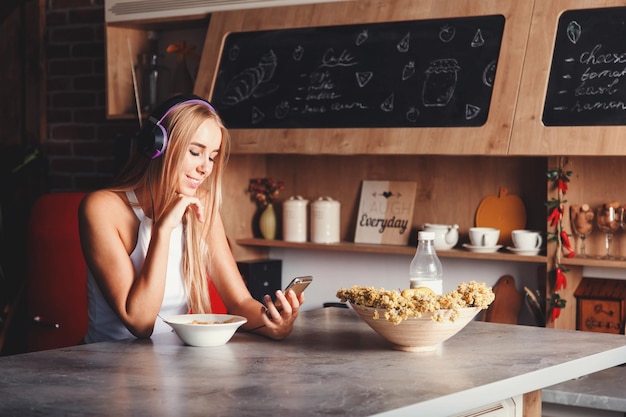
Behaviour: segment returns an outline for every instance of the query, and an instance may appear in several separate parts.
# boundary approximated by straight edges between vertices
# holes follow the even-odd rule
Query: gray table
[[[626,340],[624,336],[477,322],[473,322],[434,352],[414,353],[395,351],[349,309],[327,308],[302,313],[292,334],[288,339],[278,342],[239,332],[227,345],[213,348],[185,347],[173,333],[155,335],[152,339],[101,343],[0,358],[0,415],[5,416],[251,416],[326,416],[330,415],[447,416],[522,394],[537,392],[545,387],[620,364],[626,357]],[[528,409],[527,414],[537,414]]]

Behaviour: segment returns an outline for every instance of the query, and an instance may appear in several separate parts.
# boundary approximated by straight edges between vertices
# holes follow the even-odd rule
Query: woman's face
[[[183,159],[182,170],[177,191],[182,194],[190,196],[195,195],[197,190],[200,186],[209,176],[213,170],[214,160],[218,154],[222,139],[222,131],[214,119],[206,119],[199,127],[193,136]]]

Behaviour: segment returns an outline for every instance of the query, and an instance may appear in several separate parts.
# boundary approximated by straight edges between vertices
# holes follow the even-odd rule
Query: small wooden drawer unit
[[[625,313],[626,291],[626,281],[622,280],[591,278],[583,278],[574,294],[576,298],[577,306],[577,315],[576,326],[577,330],[621,334],[625,334]]]

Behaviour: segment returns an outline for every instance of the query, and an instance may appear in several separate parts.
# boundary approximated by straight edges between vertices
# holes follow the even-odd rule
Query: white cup
[[[513,230],[511,234],[512,239],[514,246],[518,249],[524,250],[528,250],[537,249],[541,247],[543,240],[540,231],[524,230]]]
[[[472,245],[476,247],[495,247],[498,242],[500,231],[499,229],[487,227],[473,227],[469,229],[469,234],[470,240]]]

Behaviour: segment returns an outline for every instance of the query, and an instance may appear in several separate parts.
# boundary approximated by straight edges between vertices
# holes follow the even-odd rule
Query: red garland
[[[561,216],[561,212],[560,207],[554,207],[551,213],[548,217],[548,221],[549,221],[551,227],[555,227],[559,221]]]
[[[567,251],[566,255],[569,259],[575,256],[575,252],[570,242],[569,237],[569,236],[565,230],[561,231],[561,239],[563,246],[563,248]]]
[[[567,285],[567,281],[566,276],[563,269],[559,266],[556,270],[555,291],[559,291],[561,289],[565,289]]]
[[[547,173],[548,180],[552,183],[552,187],[558,192],[558,198],[546,202],[548,213],[547,221],[550,228],[554,228],[554,231],[548,231],[548,240],[557,242],[557,249],[555,255],[554,268],[549,275],[551,285],[552,283],[553,293],[550,302],[551,312],[550,316],[552,323],[559,317],[562,309],[566,304],[566,300],[560,298],[558,291],[566,288],[567,284],[566,270],[560,263],[561,255],[564,254],[567,258],[571,258],[575,256],[575,251],[571,243],[568,233],[564,230],[562,225],[564,208],[566,201],[564,197],[568,190],[570,178],[572,171],[565,171],[560,167],[557,169],[549,170]]]

